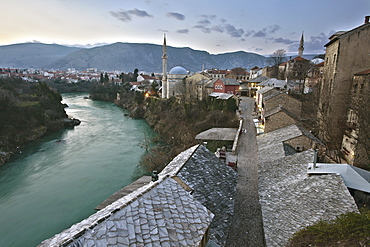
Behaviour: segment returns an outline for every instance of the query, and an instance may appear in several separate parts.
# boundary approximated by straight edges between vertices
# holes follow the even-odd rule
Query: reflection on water
[[[22,153],[15,156],[7,163],[0,168],[0,246],[35,246],[43,240],[48,238],[94,213],[94,207],[117,190],[132,182],[138,171],[137,167],[140,157],[144,151],[139,145],[146,136],[154,135],[144,120],[134,120],[124,115],[124,111],[111,103],[83,99],[87,94],[65,94],[62,102],[68,104],[67,113],[82,121],[80,125],[70,129],[66,129],[46,136],[22,149]]]

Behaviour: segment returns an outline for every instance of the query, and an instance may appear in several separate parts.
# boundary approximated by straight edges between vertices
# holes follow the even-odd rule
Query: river
[[[69,105],[66,113],[82,121],[80,125],[70,129],[66,129],[46,136],[40,140],[32,143],[25,147],[7,163],[0,167],[0,247],[12,246],[19,247],[35,246],[45,239],[49,238],[94,213],[94,208],[114,192],[134,181],[141,172],[137,165],[145,150],[139,145],[154,134],[150,128],[144,120],[136,120],[124,115],[125,111],[112,103],[85,99],[88,94],[63,94],[63,102]]]

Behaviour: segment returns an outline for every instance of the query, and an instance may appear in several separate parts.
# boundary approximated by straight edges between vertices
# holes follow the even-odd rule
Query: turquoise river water
[[[46,136],[39,141],[33,143],[23,148],[21,153],[16,155],[8,162],[0,167],[0,247],[14,246],[18,247],[36,246],[42,241],[65,229],[87,217],[95,212],[94,208],[109,196],[116,191],[132,182],[140,172],[137,166],[142,155],[145,151],[139,144],[154,134],[144,120],[135,120],[123,115],[125,111],[111,103],[86,99],[87,94],[63,94],[63,102],[68,104],[67,113],[83,121],[80,125],[70,129],[66,129]]]

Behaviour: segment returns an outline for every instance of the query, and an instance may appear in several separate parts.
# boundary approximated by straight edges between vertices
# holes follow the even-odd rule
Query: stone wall
[[[319,122],[319,138],[334,148],[340,147],[344,131],[343,125],[345,124],[350,100],[350,92],[352,84],[352,78],[355,73],[369,69],[370,59],[369,53],[370,47],[370,22],[352,30],[333,37],[331,41],[326,46],[326,52],[324,70],[321,91],[318,116]]]
[[[289,145],[297,150],[297,151],[304,151],[315,147],[315,143],[309,138],[303,135],[296,137],[288,140],[284,142],[284,143]],[[300,150],[297,149],[298,146]]]

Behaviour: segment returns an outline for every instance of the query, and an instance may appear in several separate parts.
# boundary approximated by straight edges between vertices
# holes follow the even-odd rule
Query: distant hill
[[[0,46],[0,67],[8,68],[37,68],[66,70],[69,68],[74,68],[78,70],[85,70],[88,68],[96,68],[99,70],[118,70],[128,72],[132,72],[136,69],[150,73],[153,72],[161,72],[162,60],[161,62],[162,50],[162,46],[153,44],[121,43],[117,43],[86,49],[53,44],[31,43],[24,43],[4,46]],[[214,55],[204,51],[194,50],[190,48],[178,48],[167,46],[168,62],[168,70],[176,66],[182,66],[186,69],[192,72],[201,71],[203,64],[206,69],[216,68],[221,69],[231,69],[237,67],[241,67],[249,69],[255,66],[264,67],[268,65],[266,57],[258,54],[241,51],[227,53]]]
[[[127,72],[133,72],[136,68],[142,71],[150,72],[162,72],[162,63],[161,59],[162,55],[162,45],[146,44],[124,43],[115,43],[113,44],[87,49],[80,50],[70,54],[50,64],[47,68],[56,68],[65,70],[72,67],[78,70],[84,70],[89,67],[98,68],[98,70],[119,70]],[[209,68],[230,69],[236,67],[241,67],[249,69],[255,66],[263,67],[267,65],[267,58],[261,55],[241,51],[216,55],[212,55],[205,51],[200,51],[189,48],[183,48],[167,47],[168,63],[168,70],[176,66],[182,66],[186,69],[193,72],[200,71],[204,64],[204,68]]]
[[[10,45],[0,46],[0,67],[5,68],[42,68],[51,63],[71,53],[82,49],[80,48],[63,46],[63,45],[52,44],[32,43],[23,43],[21,44],[16,44]]]

